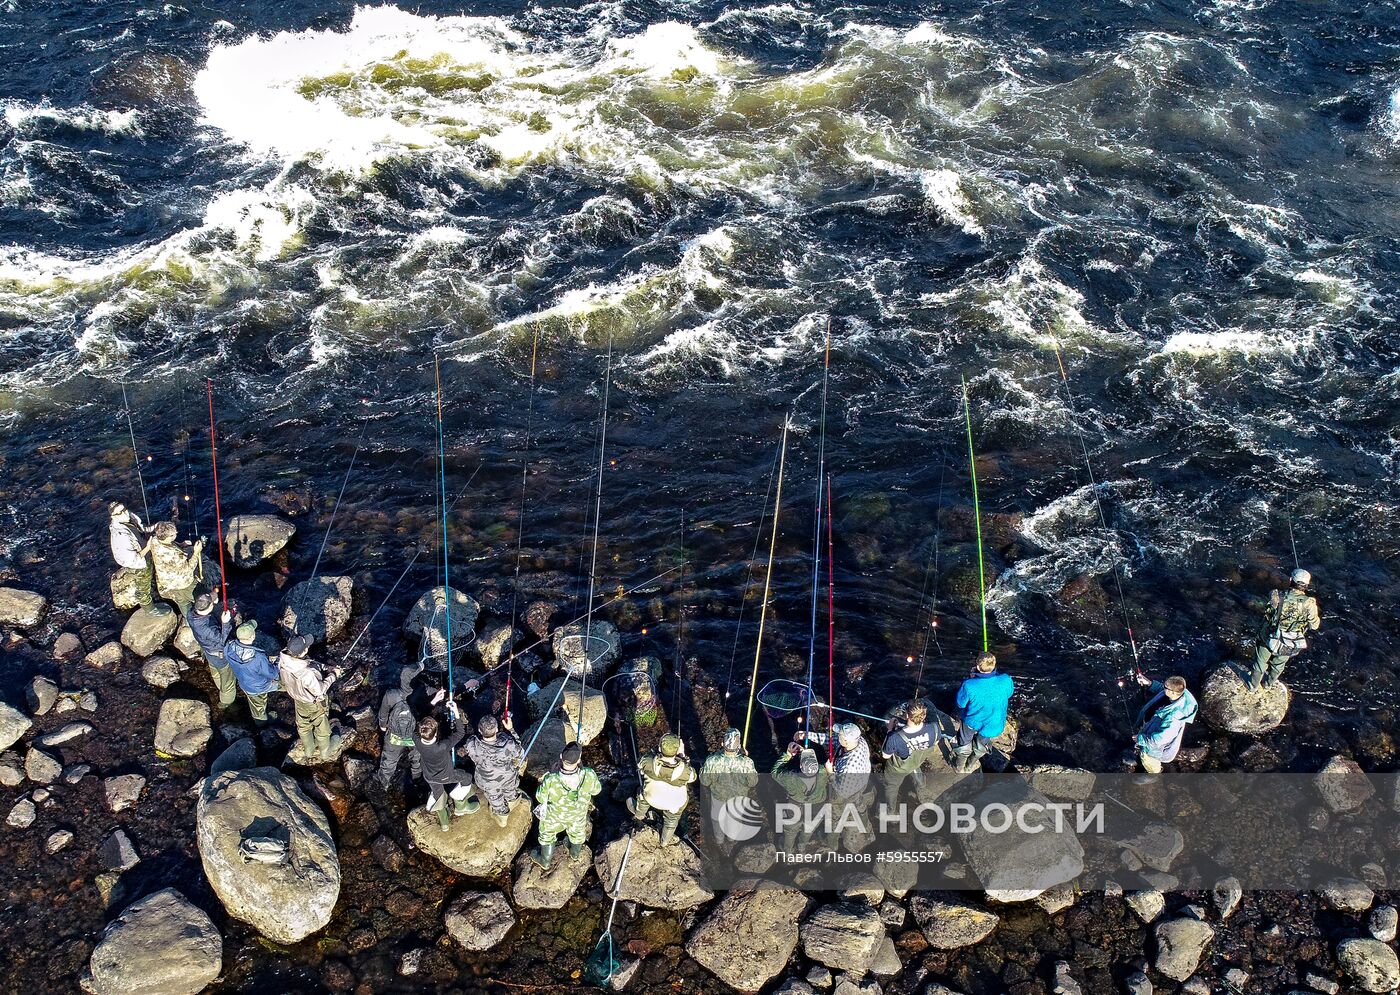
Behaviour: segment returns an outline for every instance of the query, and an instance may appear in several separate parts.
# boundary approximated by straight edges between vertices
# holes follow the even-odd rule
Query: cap
[[[1297,586],[1304,587],[1308,586],[1311,582],[1312,578],[1310,572],[1302,568],[1298,568],[1293,571],[1291,575],[1291,583]]]
[[[247,643],[251,643],[255,636],[257,627],[255,621],[248,621],[239,625],[235,631],[235,636],[240,642]]]
[[[852,746],[859,740],[860,734],[860,728],[853,723],[840,723],[835,726],[835,732],[838,739],[845,746]]]
[[[820,765],[814,750],[809,748],[803,750],[800,755],[799,764],[800,770],[803,775],[809,776],[814,775],[818,772]]]
[[[659,751],[662,757],[675,757],[680,753],[682,745],[680,738],[674,734],[669,734],[661,738],[659,745]]]
[[[194,607],[197,613],[202,614],[207,614],[214,608],[214,600],[211,594],[206,592],[199,595],[194,602]]]
[[[112,517],[115,517],[123,513],[127,510],[125,505],[119,501],[110,502],[109,508],[109,512]]]
[[[565,746],[560,755],[561,762],[566,765],[571,766],[581,763],[582,751],[581,747],[576,743],[572,743]]]
[[[295,657],[304,657],[310,648],[310,641],[304,635],[295,635],[290,639],[286,645],[286,652]]]
[[[732,752],[738,752],[742,747],[742,735],[738,729],[731,727],[725,731],[723,739],[723,748]]]

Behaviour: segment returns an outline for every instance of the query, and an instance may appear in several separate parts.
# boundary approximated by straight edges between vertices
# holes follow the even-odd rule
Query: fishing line
[[[826,422],[830,361],[830,316],[826,322],[820,417],[819,451],[818,468],[816,483],[812,581],[811,586],[811,608],[810,619],[808,685],[813,683],[818,605],[823,509],[823,485],[825,472]],[[810,729],[810,703],[805,714],[805,727]]]
[[[212,379],[206,378],[206,384],[210,423],[210,440],[216,516],[216,536],[219,552],[220,578],[223,610],[228,612],[228,603],[225,568],[219,481],[217,463],[217,443],[212,390]]]
[[[140,458],[136,443],[125,381],[120,381],[123,400],[123,409],[127,423],[135,470],[137,475],[142,497],[145,520],[147,527],[152,526],[148,503],[146,489],[140,463]]]
[[[828,473],[826,480],[827,532],[827,553],[828,581],[827,585],[828,645],[829,704],[828,715],[828,759],[834,761],[835,738],[834,729],[834,649],[835,627],[834,604],[834,549],[831,486],[831,477]]]
[[[748,597],[752,584],[756,559],[763,532],[763,525],[767,518],[768,501],[771,496],[779,460],[779,454],[775,452],[770,467],[770,471],[751,553],[747,563],[746,577],[742,592],[740,610],[736,624],[724,695],[726,703],[730,695],[739,644]]]
[[[1295,565],[1295,569],[1301,569],[1295,539],[1291,515],[1291,511],[1286,511],[1286,518],[1289,536],[1290,544]]]
[[[186,433],[182,452],[185,482],[184,504],[190,508],[192,528],[197,541],[200,537],[198,502],[193,499],[195,488],[190,459],[190,451],[193,434],[188,417],[187,396],[189,389],[189,378],[187,370],[182,388],[179,392],[180,404],[180,423]]]
[[[766,569],[759,628],[756,642],[754,662],[750,681],[748,701],[741,744],[746,750],[753,704],[757,688],[756,683],[768,608],[776,546],[780,523],[779,519],[787,442],[791,421],[785,418],[780,448],[769,555]]]
[[[576,738],[581,739],[581,735],[588,675],[593,665],[588,648],[591,644],[591,631],[596,579],[596,570],[601,518],[601,502],[606,448],[613,352],[613,338],[610,330],[608,340],[604,387],[601,409],[601,420],[596,492],[594,512],[594,533],[588,579],[588,611],[586,616],[584,639],[584,655],[587,665],[584,669],[581,678],[579,713],[576,725]]]
[[[362,429],[351,459],[341,483],[328,525],[314,563],[311,578],[313,584],[319,575],[319,564],[333,529],[340,505],[359,453],[364,442],[369,422],[369,415],[365,414],[362,424]]]
[[[681,573],[678,583],[680,588],[680,600],[675,653],[675,672],[674,676],[675,686],[673,697],[673,729],[679,731],[680,724],[679,705],[682,677],[684,632],[686,619],[685,588],[688,561],[685,542],[685,509],[681,508],[680,529]]]
[[[448,514],[445,475],[445,450],[442,393],[439,356],[435,353],[434,358],[435,381],[437,397],[437,423],[439,470],[439,492],[441,496],[442,554],[445,626],[447,647],[446,666],[448,682],[448,696],[450,701],[454,692],[453,642],[451,612],[452,607],[449,568],[448,527]]]
[[[535,403],[538,344],[539,332],[536,326],[532,341],[530,380],[527,411],[527,422],[521,462],[521,478],[517,530],[517,538],[511,608],[511,627],[518,626],[518,600],[523,554],[523,536],[524,532],[529,458],[533,426],[533,412]],[[505,715],[509,719],[513,671],[513,667],[508,666],[505,696]]]
[[[984,558],[980,509],[980,500],[975,463],[976,458],[974,449],[970,409],[966,380],[962,377],[962,388],[969,454],[969,461],[974,502],[974,508],[978,542],[979,583],[983,653],[988,651],[989,643],[986,613],[986,591]]]
[[[935,527],[934,546],[928,561],[921,598],[921,607],[926,601],[929,611],[929,621],[924,633],[916,682],[915,700],[922,696],[922,679],[931,640],[937,648],[941,657],[941,647],[937,639],[937,615],[938,587],[940,579],[939,564],[941,541],[941,511],[944,501],[946,473],[948,464],[947,451],[942,454],[937,504],[935,511]]]

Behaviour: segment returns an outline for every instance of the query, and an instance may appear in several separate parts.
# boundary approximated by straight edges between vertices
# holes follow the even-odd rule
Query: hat
[[[800,753],[799,766],[801,773],[805,776],[812,776],[818,773],[820,765],[814,750],[807,748]]]
[[[126,507],[121,501],[112,501],[109,506],[109,512],[112,517],[116,517],[126,512]]]
[[[214,600],[211,594],[206,592],[199,595],[194,602],[194,607],[197,613],[202,614],[206,614],[213,610],[214,604]]]
[[[581,762],[582,750],[580,746],[576,743],[572,743],[565,746],[560,755],[561,762],[566,765],[571,766],[575,766]]]
[[[499,733],[499,724],[497,719],[491,715],[485,715],[477,722],[477,731],[480,736],[487,739],[494,737]]]
[[[676,757],[681,751],[682,743],[679,737],[673,734],[669,734],[661,738],[659,745],[659,752],[662,757]]]
[[[1292,584],[1301,587],[1306,587],[1311,584],[1312,577],[1309,571],[1299,568],[1293,571],[1290,578]]]
[[[860,728],[853,723],[840,723],[835,726],[835,733],[838,740],[841,744],[848,747],[852,746],[859,740],[860,734]]]
[[[742,737],[740,731],[736,728],[731,727],[725,731],[723,739],[723,749],[733,752],[738,752],[742,747]]]
[[[241,643],[251,643],[255,636],[257,625],[255,621],[250,621],[240,624],[235,631],[235,636]]]
[[[310,648],[310,641],[304,635],[295,635],[288,642],[285,649],[288,654],[295,657],[304,657]]]
[[[153,534],[155,538],[163,542],[172,542],[177,538],[178,532],[176,526],[170,522],[160,522],[154,527]]]

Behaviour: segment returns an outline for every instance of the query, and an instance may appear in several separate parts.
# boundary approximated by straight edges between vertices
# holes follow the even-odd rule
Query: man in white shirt
[[[151,606],[153,602],[152,585],[153,573],[149,557],[149,539],[146,528],[137,515],[120,502],[113,502],[110,506],[109,538],[113,557],[118,566],[133,572],[130,577],[138,604],[143,608]]]
[[[305,636],[293,636],[279,656],[278,663],[282,687],[294,701],[297,730],[309,764],[329,762],[340,744],[340,737],[331,734],[329,690],[343,672],[340,668],[328,667],[312,662],[309,658],[310,643]]]

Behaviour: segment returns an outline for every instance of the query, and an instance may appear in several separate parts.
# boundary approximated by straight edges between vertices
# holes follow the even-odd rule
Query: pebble
[[[1165,907],[1165,899],[1161,892],[1153,890],[1129,892],[1125,897],[1127,903],[1140,920],[1147,925],[1153,922],[1163,913]]]
[[[98,860],[104,869],[120,872],[130,869],[140,862],[140,858],[134,846],[125,832],[119,829],[112,833],[98,850]]]
[[[80,763],[67,768],[64,772],[63,779],[66,784],[73,785],[78,783],[92,771],[92,765],[84,763]]]
[[[1249,973],[1239,968],[1230,968],[1225,975],[1225,980],[1237,989],[1243,989],[1247,983],[1250,977]]]
[[[31,682],[26,694],[27,700],[32,714],[36,716],[46,714],[53,706],[57,700],[59,692],[58,686],[53,680],[37,675]]]
[[[136,803],[146,783],[146,779],[140,774],[127,774],[106,778],[103,783],[104,791],[108,805],[114,813],[128,809]]]
[[[6,821],[8,826],[21,829],[29,827],[34,821],[37,813],[34,803],[27,797],[19,800],[12,808]]]
[[[101,667],[118,663],[122,660],[123,649],[119,641],[109,641],[91,652],[83,659],[87,665]]]
[[[36,804],[41,804],[49,800],[53,793],[46,788],[39,788],[32,792],[31,797]]]
[[[1125,978],[1125,984],[1128,995],[1152,995],[1153,987],[1146,974],[1138,971]]]
[[[93,727],[85,722],[72,722],[53,732],[44,735],[38,738],[37,742],[40,746],[49,747],[59,746],[93,732]]]
[[[64,659],[80,654],[83,650],[83,645],[80,638],[76,634],[64,632],[58,636],[53,647],[52,654],[55,659]]]
[[[1053,992],[1057,995],[1082,995],[1082,989],[1080,985],[1072,976],[1069,963],[1065,961],[1058,961],[1055,966],[1055,971]]]
[[[397,972],[402,976],[411,976],[416,975],[422,966],[422,962],[428,951],[424,948],[416,948],[404,954],[400,960]]]
[[[1212,995],[1212,991],[1210,983],[1205,979],[1198,975],[1194,975],[1183,984],[1181,990],[1181,995]]]
[[[61,763],[52,756],[31,746],[25,758],[25,771],[27,776],[36,783],[46,785],[51,783],[61,775],[63,767]]]
[[[892,899],[887,899],[880,907],[879,911],[881,920],[887,928],[894,930],[902,929],[907,913],[903,905]]]
[[[1240,903],[1243,894],[1240,882],[1234,876],[1218,881],[1213,890],[1214,903],[1222,921],[1226,919],[1233,913]]]
[[[1307,986],[1326,995],[1337,995],[1341,988],[1341,983],[1316,973],[1310,973],[1305,976],[1304,981]]]
[[[74,838],[74,834],[68,830],[56,830],[47,837],[45,844],[46,851],[51,855],[58,852],[68,845]]]
[[[23,761],[16,753],[6,753],[0,756],[0,786],[9,787],[16,787],[24,781],[24,773],[22,767]]]
[[[1397,937],[1397,910],[1394,906],[1386,905],[1374,909],[1369,918],[1368,927],[1371,934],[1375,939],[1385,943],[1392,943]]]
[[[82,710],[89,713],[95,713],[98,709],[99,705],[98,698],[94,690],[84,689],[78,696],[77,701],[78,707]]]
[[[816,966],[811,969],[806,976],[806,981],[813,986],[825,989],[831,987],[833,983],[833,974],[829,969],[823,966]]]

